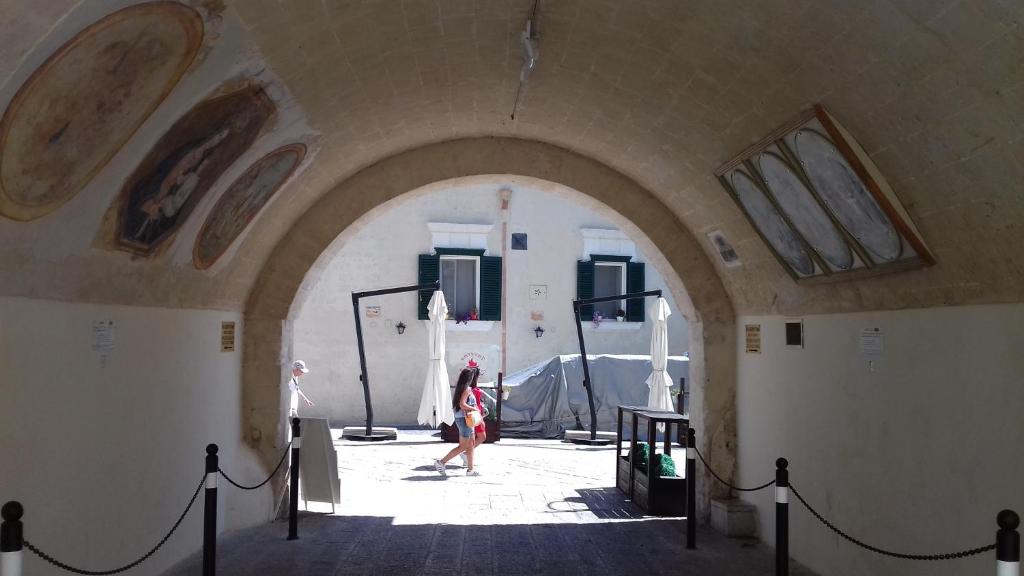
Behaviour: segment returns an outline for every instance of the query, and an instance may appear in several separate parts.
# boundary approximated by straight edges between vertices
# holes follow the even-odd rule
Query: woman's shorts
[[[455,423],[458,428],[460,437],[465,438],[473,438],[473,429],[469,427],[466,423],[464,416],[455,416]]]

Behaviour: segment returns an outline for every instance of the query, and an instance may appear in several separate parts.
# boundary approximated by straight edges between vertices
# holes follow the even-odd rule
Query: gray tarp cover
[[[565,430],[578,429],[577,421],[588,431],[590,426],[590,413],[587,394],[583,386],[583,367],[580,354],[557,356],[507,376],[502,385],[509,388],[509,398],[502,402],[501,430],[502,436],[560,438]],[[589,367],[595,393],[598,427],[602,431],[615,431],[618,405],[646,405],[648,397],[647,379],[651,371],[650,355],[588,355]],[[670,356],[668,360],[668,372],[678,388],[679,378],[688,378],[688,357]]]

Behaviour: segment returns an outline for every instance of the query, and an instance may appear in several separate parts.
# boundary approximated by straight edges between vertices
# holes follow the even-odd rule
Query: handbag
[[[480,412],[476,410],[470,410],[465,412],[465,419],[466,425],[470,428],[474,428],[479,425],[483,422],[483,418]]]

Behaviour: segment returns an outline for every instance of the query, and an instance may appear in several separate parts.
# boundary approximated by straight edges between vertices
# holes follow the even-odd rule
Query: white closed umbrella
[[[428,368],[417,419],[420,424],[437,428],[442,422],[450,425],[454,423],[454,414],[448,375],[445,363],[446,344],[445,325],[448,310],[442,291],[436,290],[428,305],[428,332],[429,354]]]
[[[659,297],[649,313],[654,323],[652,332],[651,345],[651,353],[652,371],[646,382],[649,388],[648,407],[657,410],[672,411],[673,407],[670,389],[673,381],[667,371],[668,351],[668,334],[667,319],[672,314],[665,298]]]

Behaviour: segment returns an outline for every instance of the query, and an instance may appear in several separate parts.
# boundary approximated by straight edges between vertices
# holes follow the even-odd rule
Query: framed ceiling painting
[[[202,270],[210,268],[227,250],[277,191],[298,168],[306,154],[306,146],[300,143],[294,143],[277,149],[257,161],[238,178],[219,199],[204,223],[196,239],[193,250],[193,260],[195,268]]]
[[[715,170],[716,175],[755,229],[790,275],[799,283],[846,280],[933,265],[934,260],[902,205],[865,152],[824,108],[817,105]]]
[[[177,2],[162,1],[138,4],[121,9],[88,26],[53,53],[18,90],[0,120],[0,215],[19,221],[28,221],[47,215],[75,196],[112,158],[172,90],[191,65],[201,47],[204,33],[203,20],[195,10]]]

